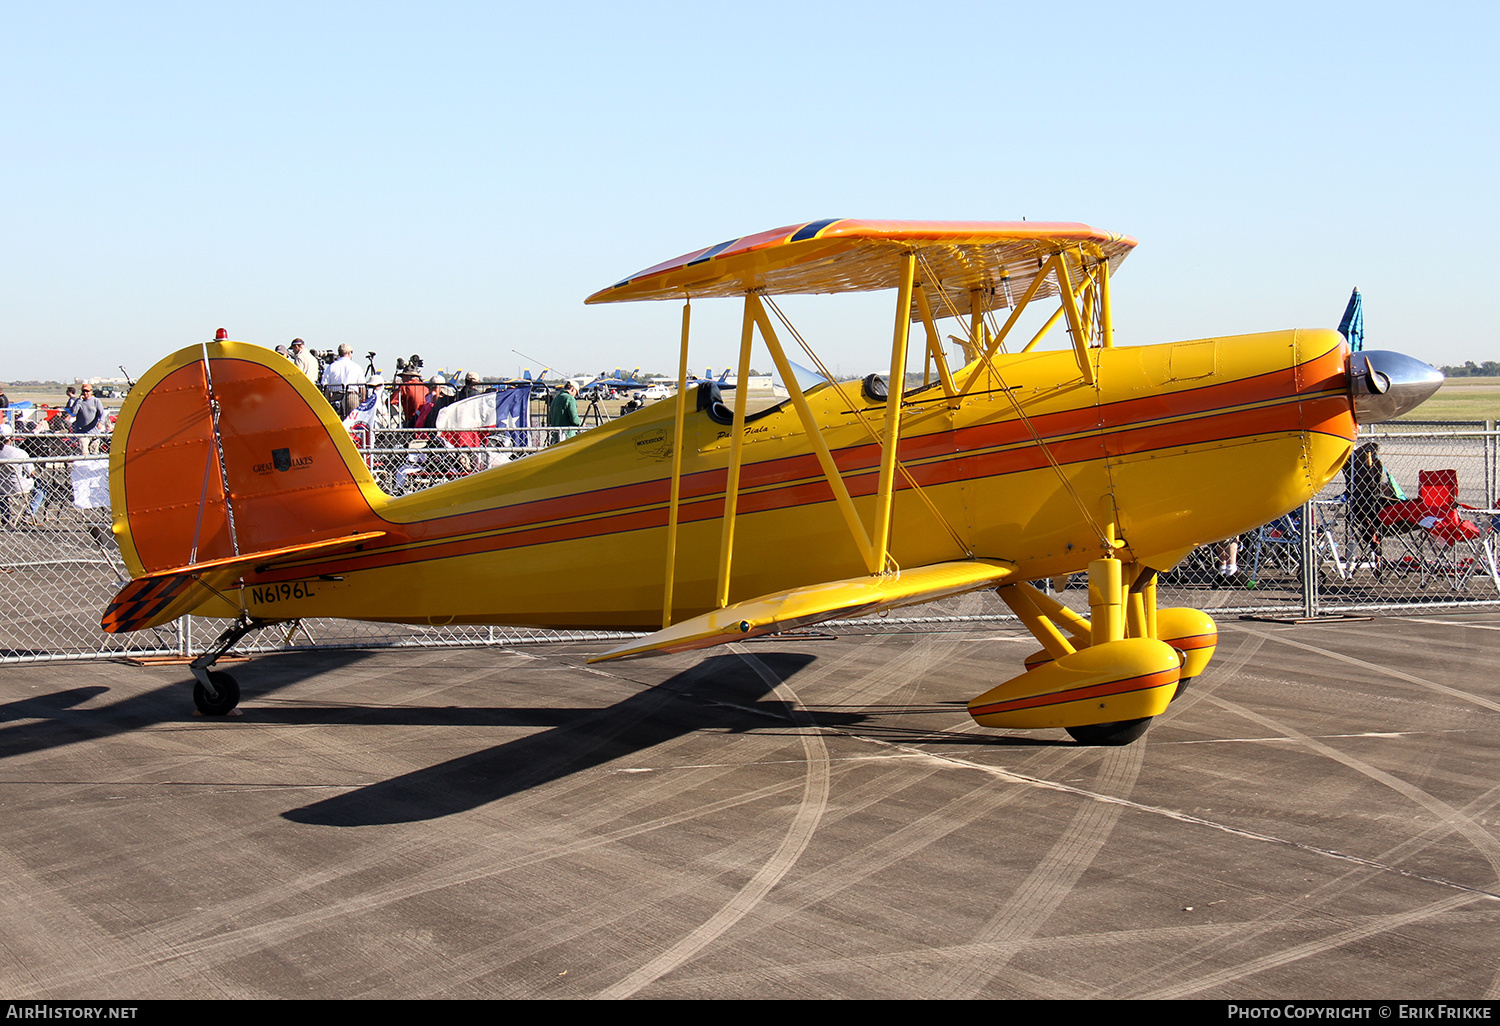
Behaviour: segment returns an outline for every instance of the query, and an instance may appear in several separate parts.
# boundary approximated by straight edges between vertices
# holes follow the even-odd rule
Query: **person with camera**
[[[95,397],[91,384],[85,382],[81,387],[81,394],[73,415],[68,423],[69,430],[76,435],[91,436],[79,440],[80,449],[85,456],[95,454],[100,450],[99,438],[93,437],[106,432],[108,424],[105,409],[101,401]]]
[[[345,342],[338,347],[338,358],[325,367],[321,381],[324,392],[341,416],[347,416],[358,406],[361,399],[361,390],[365,377],[353,359],[351,346]]]
[[[405,362],[399,356],[396,361],[397,397],[400,407],[402,426],[406,428],[415,428],[418,412],[424,404],[426,397],[426,387],[422,379],[421,370],[423,362],[419,354],[414,354]]]
[[[575,429],[583,424],[577,409],[576,400],[578,389],[576,382],[567,381],[551,400],[548,413],[548,426]],[[571,437],[576,434],[576,430],[566,430],[558,433],[558,440]]]
[[[308,349],[303,339],[295,337],[290,344],[290,359],[310,380],[316,383],[319,379],[319,363],[317,359]]]

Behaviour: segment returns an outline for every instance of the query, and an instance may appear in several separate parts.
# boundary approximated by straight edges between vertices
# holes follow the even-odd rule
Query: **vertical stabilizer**
[[[279,354],[247,343],[217,342],[186,348],[161,361],[138,382],[121,412],[111,444],[110,479],[115,533],[133,575],[309,542],[381,527],[375,511],[385,500],[333,410],[307,377]]]

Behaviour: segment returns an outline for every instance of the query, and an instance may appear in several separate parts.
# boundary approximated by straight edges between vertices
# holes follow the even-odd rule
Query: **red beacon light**
[[[215,341],[223,341],[228,339],[227,330],[222,327],[216,330]]]

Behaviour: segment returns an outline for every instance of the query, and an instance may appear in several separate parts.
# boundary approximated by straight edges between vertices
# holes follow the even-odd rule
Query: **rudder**
[[[331,407],[302,372],[275,352],[250,344],[226,341],[191,346],[163,359],[136,384],[122,409],[111,444],[110,479],[115,534],[132,576],[379,528],[377,510],[385,499]]]

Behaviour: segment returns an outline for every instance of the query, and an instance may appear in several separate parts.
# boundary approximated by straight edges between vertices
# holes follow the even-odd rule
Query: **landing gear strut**
[[[980,725],[1004,728],[1063,727],[1080,745],[1123,746],[1140,738],[1186,682],[1202,672],[1216,648],[1217,631],[1211,617],[1192,609],[1157,609],[1154,569],[1108,557],[1089,563],[1090,618],[1086,619],[1023,581],[999,587],[998,594],[1044,647],[1026,658],[1026,672],[969,701],[969,711]]]
[[[235,622],[225,629],[208,650],[191,662],[189,667],[195,679],[193,697],[195,706],[205,716],[225,716],[237,706],[240,700],[240,688],[234,677],[225,672],[212,670],[213,665],[240,640],[251,631],[270,625],[273,621],[255,619],[243,614]]]

